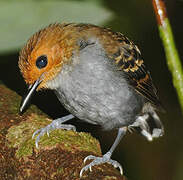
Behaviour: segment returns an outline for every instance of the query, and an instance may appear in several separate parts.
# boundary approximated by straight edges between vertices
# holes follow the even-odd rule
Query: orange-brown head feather
[[[36,33],[27,41],[27,43],[23,48],[20,53],[19,60],[19,67],[27,84],[33,84],[44,72],[44,77],[42,82],[38,88],[38,90],[42,88],[46,88],[46,82],[54,78],[61,69],[62,65],[68,61],[72,55],[72,52],[74,47],[73,43],[74,43],[73,39],[69,38],[68,37],[69,33],[68,35],[67,31],[63,31],[64,27],[65,27],[69,26],[65,24],[52,24]],[[38,57],[42,56],[42,55],[46,56],[48,60],[47,66],[41,69],[39,69],[36,65],[36,61]]]

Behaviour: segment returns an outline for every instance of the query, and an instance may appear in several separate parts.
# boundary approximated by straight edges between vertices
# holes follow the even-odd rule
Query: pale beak
[[[29,104],[29,103],[35,92],[38,87],[42,81],[41,77],[37,79],[34,83],[35,84],[30,85],[28,89],[28,91],[22,99],[20,106],[19,112],[21,113],[19,114],[22,114],[26,108]]]

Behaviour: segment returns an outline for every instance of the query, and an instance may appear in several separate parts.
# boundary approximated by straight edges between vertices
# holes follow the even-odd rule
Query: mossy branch
[[[31,106],[23,116],[18,115],[18,109],[20,102],[20,97],[14,92],[2,85],[0,85],[0,159],[0,179],[32,179],[36,180],[41,179],[70,179],[74,180],[85,179],[89,180],[98,179],[104,180],[105,179],[126,180],[126,177],[120,175],[119,171],[109,164],[105,164],[93,167],[92,172],[88,171],[84,173],[82,178],[79,178],[79,172],[84,165],[83,160],[85,157],[91,154],[101,156],[101,151],[99,142],[88,133],[80,133],[72,131],[56,130],[51,132],[49,137],[45,134],[40,140],[39,145],[39,149],[35,148],[35,139],[32,139],[32,135],[34,131],[49,124],[51,122],[49,118],[34,106]]]
[[[181,106],[182,112],[183,114],[183,73],[181,61],[179,57],[178,52],[176,48],[175,44],[171,27],[166,11],[166,7],[164,1],[162,0],[152,0],[153,5],[155,13],[157,19],[160,36],[164,47],[167,61],[168,67],[172,75],[173,83],[178,95],[179,102]]]

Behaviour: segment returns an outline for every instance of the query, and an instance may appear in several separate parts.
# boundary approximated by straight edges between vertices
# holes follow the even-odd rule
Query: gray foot
[[[68,124],[61,124],[73,118],[75,117],[71,114],[66,116],[65,116],[52,121],[52,123],[51,123],[45,127],[40,129],[39,129],[33,133],[32,138],[34,138],[38,133],[38,137],[37,135],[35,142],[36,148],[38,148],[38,143],[41,137],[42,136],[43,136],[46,132],[49,137],[49,133],[51,130],[60,129],[71,130],[76,131],[76,130],[75,126]]]
[[[149,114],[145,114],[138,117],[137,118],[133,124],[128,126],[128,130],[130,131],[136,128],[140,128],[140,133],[147,138],[148,141],[152,141],[154,139],[152,138],[157,138],[163,135],[164,131],[163,126],[161,124],[161,120],[160,122],[159,118],[155,112],[154,111],[152,117],[154,118],[153,121],[154,125],[149,123],[148,122]],[[153,130],[150,130],[151,129]]]
[[[84,160],[84,164],[87,160],[92,160],[90,159],[94,160],[89,164],[82,168],[80,172],[80,177],[82,177],[83,173],[83,172],[88,170],[92,171],[92,166],[99,165],[99,164],[108,163],[112,165],[116,168],[119,168],[120,169],[120,173],[123,174],[123,170],[122,167],[117,161],[110,159],[111,155],[110,151],[109,153],[108,151],[107,153],[102,156],[104,157],[98,157],[91,155],[87,156]]]

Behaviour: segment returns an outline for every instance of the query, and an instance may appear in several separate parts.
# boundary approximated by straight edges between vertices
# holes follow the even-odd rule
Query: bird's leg
[[[40,137],[44,135],[46,132],[49,137],[49,133],[51,130],[58,129],[72,130],[76,131],[76,130],[75,126],[68,124],[62,124],[65,122],[74,118],[74,117],[71,113],[70,115],[64,116],[64,117],[53,120],[52,123],[51,123],[45,127],[37,130],[37,131],[34,132],[32,138],[36,137],[34,136],[38,134],[38,136],[36,138],[35,142],[37,149],[38,147],[38,143],[40,139]]]
[[[124,128],[119,128],[117,136],[114,143],[113,144],[109,151],[101,157],[97,157],[92,155],[87,156],[84,160],[84,164],[87,160],[92,160],[90,159],[94,160],[89,164],[83,167],[80,172],[80,177],[82,177],[83,172],[88,170],[89,169],[91,171],[92,166],[98,165],[104,163],[108,163],[112,165],[116,168],[119,168],[120,169],[120,173],[123,174],[123,171],[121,165],[116,161],[111,159],[112,154],[116,147],[119,143],[122,138],[126,133],[127,129],[127,127],[122,127]]]

